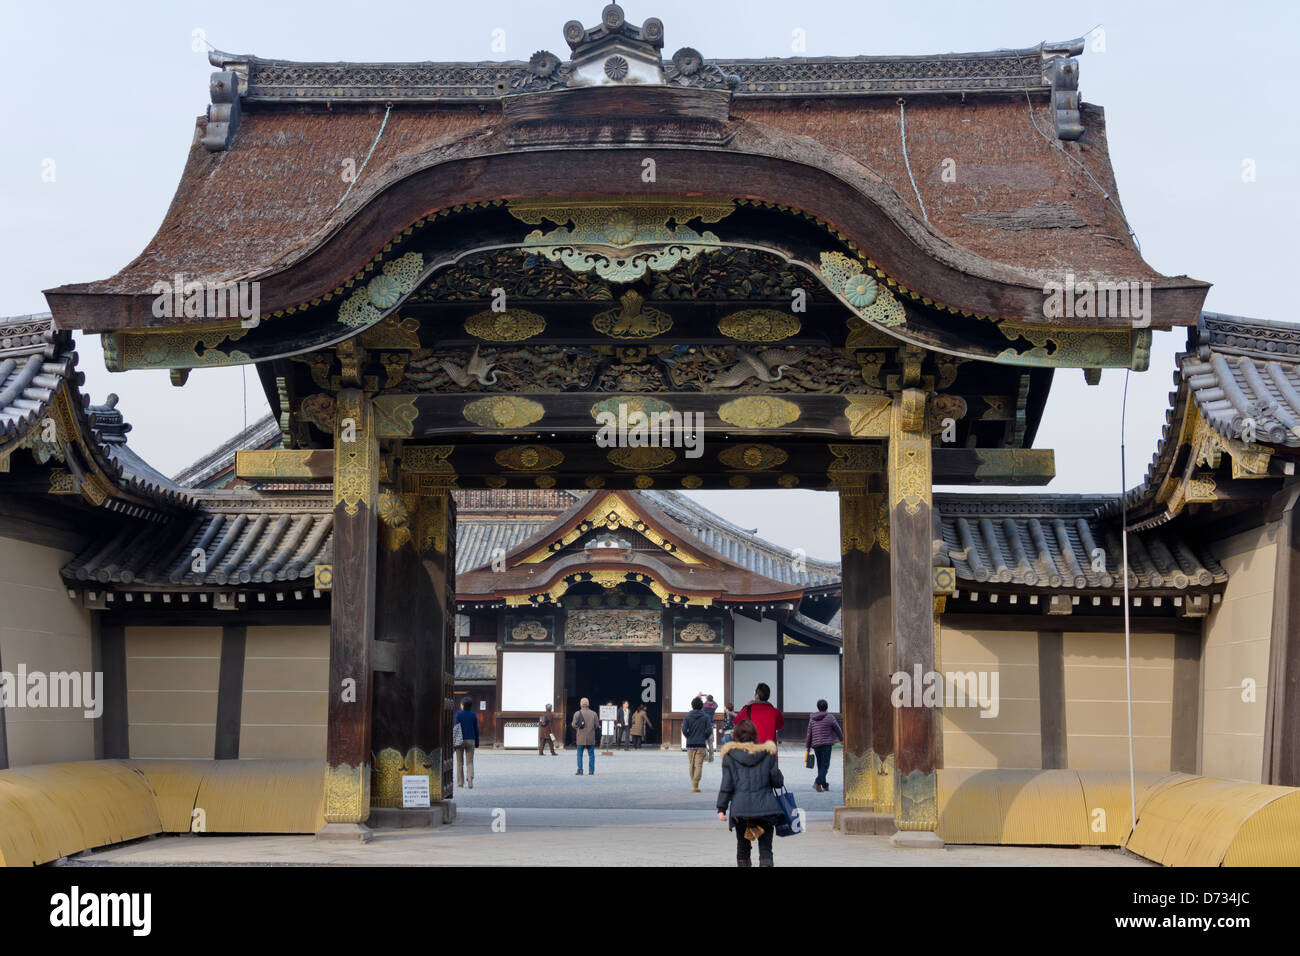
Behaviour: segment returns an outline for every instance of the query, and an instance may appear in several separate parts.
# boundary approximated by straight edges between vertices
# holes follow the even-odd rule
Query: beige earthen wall
[[[1123,634],[1072,633],[1067,630],[1063,635],[1067,767],[1082,770],[1127,770],[1129,764],[1127,691]],[[1169,771],[1171,746],[1174,640],[1172,634],[1135,633],[1131,634],[1134,760],[1137,771]]]
[[[149,627],[125,627],[125,639],[130,757],[140,759],[210,759],[214,758],[222,627]]]
[[[248,627],[246,637],[239,759],[280,758],[324,758],[326,747],[330,634],[329,626]]]
[[[1264,727],[1276,555],[1276,524],[1271,524],[1231,537],[1213,545],[1215,555],[1230,576],[1221,602],[1213,607],[1205,622],[1202,664],[1203,720],[1201,746],[1201,772],[1205,775],[1252,782],[1261,781]],[[1243,681],[1254,681],[1254,701],[1243,700]]]
[[[20,664],[25,664],[28,672],[93,672],[93,648],[91,614],[68,597],[58,571],[72,556],[69,552],[7,537],[0,539],[0,667],[16,675]],[[4,714],[10,766],[94,759],[95,753],[94,720],[84,717],[84,707],[46,708],[7,708]]]
[[[1037,769],[1041,767],[1037,632],[1033,631],[964,630],[943,626],[941,617],[937,633],[937,671],[943,672],[998,671],[999,709],[996,717],[981,717],[979,707],[945,708],[943,712],[943,764],[945,768],[1002,768]]]

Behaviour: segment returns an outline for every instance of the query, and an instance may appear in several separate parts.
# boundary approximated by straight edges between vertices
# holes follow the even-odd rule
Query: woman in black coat
[[[759,866],[764,867],[774,866],[772,846],[775,827],[786,819],[773,790],[784,786],[783,776],[777,765],[777,748],[774,742],[757,743],[757,733],[752,720],[742,720],[736,723],[732,740],[722,748],[722,780],[717,802],[718,818],[725,822],[730,809],[730,827],[735,830],[737,841],[737,866],[751,867],[751,841],[757,838],[759,845]]]

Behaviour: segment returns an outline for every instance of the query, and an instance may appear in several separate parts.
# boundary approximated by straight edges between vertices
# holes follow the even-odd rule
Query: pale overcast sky
[[[789,56],[794,30],[805,31],[808,55],[915,54],[1018,48],[1080,36],[1102,25],[1105,50],[1089,47],[1080,60],[1083,99],[1106,108],[1109,146],[1122,202],[1148,261],[1160,272],[1212,281],[1208,310],[1293,322],[1275,295],[1295,275],[1293,226],[1300,218],[1300,131],[1287,115],[1300,14],[1295,3],[1100,2],[906,3],[630,0],[622,5],[633,24],[655,15],[665,22],[666,53],[689,44],[708,57]],[[0,98],[0,315],[46,311],[43,288],[110,276],[137,255],[156,231],[178,182],[197,115],[206,108],[211,67],[193,42],[196,30],[221,50],[281,59],[379,61],[526,59],[538,48],[567,53],[560,29],[568,18],[597,23],[602,2],[485,0],[472,4],[391,1],[381,5],[334,2],[5,3],[0,4],[8,67]],[[80,365],[95,401],[115,391],[133,428],[132,445],[161,471],[173,473],[266,411],[261,389],[249,371],[246,413],[241,369],[195,371],[184,389],[171,388],[165,372],[106,373],[97,337],[79,336]],[[1056,449],[1058,477],[1048,491],[1114,492],[1120,489],[1119,442],[1123,372],[1105,371],[1100,388],[1086,388],[1078,371],[1059,373],[1036,445]],[[701,492],[705,505],[774,541],[816,556],[838,557],[835,495],[797,492]],[[1138,483],[1156,446],[1172,385],[1173,355],[1186,341],[1182,331],[1156,334],[1150,372],[1131,376],[1127,432],[1128,484]],[[1242,182],[1244,160],[1254,160],[1256,182]],[[41,180],[47,159],[54,159],[55,182]],[[497,29],[504,30],[505,52],[491,49]]]

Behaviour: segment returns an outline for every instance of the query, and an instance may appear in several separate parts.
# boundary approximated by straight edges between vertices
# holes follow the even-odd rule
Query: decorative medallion
[[[423,270],[423,258],[420,253],[412,252],[386,263],[382,268],[381,274],[372,278],[368,284],[357,289],[339,307],[338,322],[354,330],[373,325],[379,321],[383,313],[394,306],[415,287]]]
[[[648,396],[618,396],[602,400],[591,407],[590,414],[594,420],[601,414],[613,415],[616,419],[620,418],[620,409],[624,410],[622,417],[630,421],[634,415],[641,415],[647,423],[651,415],[669,413],[673,411],[672,406],[660,399]]]
[[[463,414],[466,419],[475,424],[489,428],[512,429],[522,428],[535,423],[543,418],[545,410],[543,405],[532,400],[514,396],[500,396],[481,399],[471,402],[464,407]]]
[[[747,475],[733,475],[729,480],[729,485],[734,488],[739,489],[748,488],[751,482]]]
[[[671,449],[652,446],[643,447],[617,448],[607,452],[607,460],[617,467],[631,471],[653,470],[667,466],[677,460],[677,453]]]
[[[639,489],[643,490],[648,489],[653,486],[653,480],[650,476],[644,475],[638,475],[634,480],[634,485]]]
[[[721,319],[718,324],[719,331],[727,337],[743,341],[764,343],[781,341],[799,332],[801,328],[801,321],[790,313],[768,309],[751,309],[735,312]]]
[[[624,57],[616,55],[608,58],[603,65],[604,72],[610,79],[618,81],[623,79],[627,76],[629,69],[629,63]]]
[[[719,638],[718,632],[703,621],[695,621],[682,627],[678,633],[679,640],[686,643],[716,643]]]
[[[593,318],[592,325],[596,331],[613,338],[627,339],[650,338],[664,334],[672,328],[673,320],[666,313],[644,305],[644,300],[637,292],[629,290],[620,298],[621,308],[605,311]]]
[[[501,476],[494,475],[485,477],[485,483],[492,488],[503,488],[506,484],[506,479]]]
[[[797,476],[790,474],[784,474],[778,480],[778,485],[784,488],[791,488],[795,487],[799,484],[799,480]]]
[[[687,475],[682,478],[681,483],[684,488],[691,489],[695,489],[701,487],[704,481],[697,475]]]
[[[727,448],[718,453],[718,460],[730,468],[745,471],[767,470],[785,463],[789,457],[788,452],[767,444],[747,444]]]
[[[589,476],[584,483],[589,489],[598,489],[604,487],[605,483],[605,479],[599,476]]]
[[[546,319],[535,313],[520,309],[507,309],[500,312],[489,310],[474,314],[467,319],[464,324],[465,331],[472,336],[491,342],[514,342],[527,340],[541,333],[546,327]]]
[[[380,493],[378,511],[380,522],[380,540],[389,551],[395,551],[411,540],[411,506],[402,496],[385,491]]]
[[[740,428],[751,429],[761,429],[778,428],[789,424],[799,419],[802,410],[796,403],[780,398],[764,396],[747,396],[729,401],[721,405],[718,410],[718,416],[723,422]]]
[[[546,475],[535,478],[535,484],[540,488],[547,489],[555,487],[556,483],[556,479],[553,476]]]
[[[496,453],[494,459],[498,464],[516,471],[542,471],[564,462],[564,455],[557,450],[544,446],[530,445],[517,448],[505,449]]]
[[[864,273],[860,264],[842,253],[834,252],[820,254],[820,274],[827,287],[853,309],[858,316],[870,323],[888,328],[904,324],[906,320],[905,308],[886,288]]]
[[[550,231],[535,230],[526,236],[521,248],[562,264],[578,274],[594,270],[598,276],[611,282],[626,283],[642,278],[648,271],[663,272],[706,251],[721,250],[721,242],[712,231],[697,232],[685,224],[691,221],[717,222],[735,210],[733,200],[661,201],[640,200],[629,204],[624,198],[580,200],[556,203],[545,201],[512,201],[507,209],[524,223],[573,223],[573,229],[564,224]]]
[[[517,623],[509,632],[510,639],[515,642],[523,643],[534,642],[544,642],[550,640],[550,630],[541,620],[534,618],[526,618]]]
[[[319,564],[314,566],[313,571],[313,589],[320,591],[330,590],[332,587],[332,564]]]

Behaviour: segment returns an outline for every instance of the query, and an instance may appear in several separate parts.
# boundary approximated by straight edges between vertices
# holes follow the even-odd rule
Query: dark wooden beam
[[[246,655],[246,628],[240,624],[223,625],[220,658],[214,759],[238,759],[241,733],[242,701]]]

